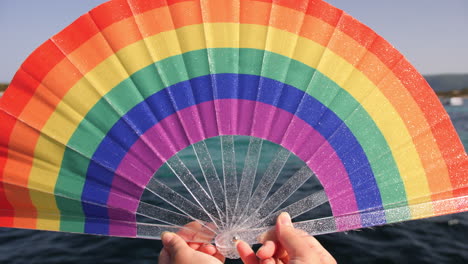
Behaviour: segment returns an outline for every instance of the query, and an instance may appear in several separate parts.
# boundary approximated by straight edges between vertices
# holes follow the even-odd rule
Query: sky
[[[443,1],[411,0],[326,0],[331,4],[345,11],[373,29],[392,44],[423,74],[460,73],[468,73],[468,0],[447,0]],[[106,0],[0,0],[0,82],[10,82],[20,65],[35,48],[89,10]]]

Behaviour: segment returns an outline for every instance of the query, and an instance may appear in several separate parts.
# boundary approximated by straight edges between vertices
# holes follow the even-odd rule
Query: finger
[[[215,230],[216,228],[216,226],[212,226],[215,224],[209,223],[205,223],[204,225],[200,225],[200,227],[193,237],[193,241],[197,241],[205,243],[209,243],[212,241],[216,234],[211,230]]]
[[[190,246],[189,247],[195,250],[198,250],[202,245],[202,243],[188,242],[186,243]]]
[[[320,257],[324,263],[336,263],[336,261],[333,257],[320,243],[316,238],[309,235],[305,237],[305,242],[309,248],[315,252],[316,252],[316,254],[320,256]]]
[[[308,235],[307,236],[303,236],[306,244],[310,247],[314,249],[318,249],[325,250],[325,249],[315,237]]]
[[[305,261],[312,259],[313,255],[311,253],[309,248],[304,245],[303,237],[297,233],[292,224],[291,219],[288,213],[281,213],[277,220],[276,226],[278,239],[283,248],[285,249],[288,254],[290,258]]]
[[[186,242],[181,237],[174,233],[168,232],[164,232],[166,233],[163,233],[161,238],[165,249],[169,255],[170,256],[172,257],[184,251],[188,250],[192,250]]]
[[[305,246],[307,246],[313,250],[320,252],[322,251],[326,251],[326,250],[320,243],[316,238],[310,235],[306,232],[303,230],[299,229],[295,229],[296,234],[297,234],[302,237],[302,238],[304,242]]]
[[[261,261],[261,264],[277,264],[277,261],[276,260],[272,258],[267,258],[269,259],[265,259]]]
[[[255,253],[249,245],[243,241],[239,241],[236,243],[236,247],[242,260],[244,264],[259,264],[259,262],[255,254]]]
[[[224,263],[226,258],[219,252],[218,252],[213,256],[222,262],[223,263]]]
[[[211,224],[206,224],[206,226],[202,226],[204,225],[198,222],[194,221],[187,224],[180,228],[178,232],[175,233],[184,239],[184,240],[188,242],[201,243],[209,243],[211,242],[213,237],[214,237],[213,232],[206,227],[210,225]]]
[[[277,258],[280,260],[277,262],[282,263],[290,263],[290,260],[289,255],[286,254],[284,257],[280,258]]]
[[[304,230],[295,228],[295,232],[299,235],[305,237],[311,237],[313,236],[309,236],[311,235],[305,231]]]
[[[274,257],[280,259],[286,259],[286,258],[288,255],[285,249],[281,246],[280,242],[275,242],[276,246],[276,248],[275,252]]]
[[[202,227],[203,226],[199,223],[195,221],[193,221],[183,226],[177,233],[177,234],[185,240],[188,241],[193,241],[193,239]]]
[[[223,263],[225,262],[225,258],[224,255],[222,255],[217,249],[217,252],[212,256],[214,257],[221,261]]]
[[[201,245],[198,250],[199,251],[209,255],[214,255],[218,252],[217,251],[216,247],[211,244],[203,244],[205,245]]]
[[[259,239],[258,237],[258,242],[263,244],[264,243],[269,240],[272,241],[276,241],[277,239],[276,234],[276,230],[273,228],[268,231],[260,235]]]
[[[170,261],[170,257],[167,251],[163,248],[160,253],[159,255],[158,262],[160,264],[168,264],[172,263]]]
[[[277,248],[276,249],[276,244],[272,241],[266,241],[260,249],[256,252],[257,257],[263,260],[271,258],[274,255]]]

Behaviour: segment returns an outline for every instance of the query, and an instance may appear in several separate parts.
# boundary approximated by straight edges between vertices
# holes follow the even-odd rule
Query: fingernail
[[[239,244],[244,241],[241,241],[243,240],[237,240],[235,243],[236,248],[238,245]],[[245,243],[246,242],[244,242],[244,243]]]
[[[161,238],[163,245],[166,245],[173,239],[174,235],[173,233],[169,232],[164,232],[161,234]]]
[[[289,226],[292,226],[291,218],[289,214],[287,212],[283,212],[279,215],[278,220],[281,225]]]
[[[258,253],[258,252],[263,251],[261,250],[265,247],[263,246],[261,246],[257,251],[257,255]]]
[[[266,239],[266,233],[262,233],[258,238],[257,240],[259,243],[263,243]]]

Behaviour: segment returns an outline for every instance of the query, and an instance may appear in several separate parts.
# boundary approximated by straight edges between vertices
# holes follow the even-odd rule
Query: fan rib
[[[221,142],[223,175],[224,183],[225,194],[226,208],[226,217],[227,221],[226,226],[231,228],[235,211],[236,199],[238,191],[237,180],[237,175],[235,155],[234,139],[232,135],[226,135],[220,137]]]
[[[205,244],[210,243],[214,243],[214,239],[215,233],[211,230],[210,230],[205,226],[201,228],[195,225],[188,225],[181,227],[177,227],[168,225],[164,225],[144,223],[137,223],[137,238],[157,239],[161,239],[162,232],[170,232],[177,233],[183,236],[186,240],[188,242],[200,243]]]
[[[163,222],[167,224],[178,226],[183,226],[192,221],[191,218],[179,213],[160,207],[150,204],[141,201],[137,210],[137,214],[147,217],[151,219]]]
[[[207,222],[211,220],[209,214],[204,209],[193,203],[186,198],[182,196],[172,189],[164,184],[153,177],[149,182],[146,188],[148,190],[160,198],[167,203],[171,205],[187,215],[188,216],[201,224],[205,224],[202,222]],[[220,221],[216,218],[216,222]]]
[[[218,227],[221,225],[218,219],[214,218],[213,216],[217,211],[215,206],[208,193],[204,189],[194,176],[185,165],[182,161],[177,154],[167,161],[167,164],[174,173],[185,188],[191,195],[203,210]]]
[[[225,199],[224,189],[223,188],[220,180],[217,174],[217,172],[210,154],[205,142],[206,141],[201,141],[192,145],[205,180],[207,184],[209,191],[217,210],[220,219],[224,219],[225,203],[224,199]]]
[[[288,159],[290,155],[290,151],[284,148],[280,148],[273,159],[270,163],[267,169],[263,175],[248,203],[242,215],[241,219],[252,214],[258,206],[260,206],[265,200]]]
[[[250,215],[240,225],[244,227],[244,223],[251,227],[256,226],[258,220],[265,218],[273,212],[279,207],[296,191],[311,177],[314,175],[313,173],[307,165],[305,165],[300,169],[283,184],[262,204]]]
[[[306,197],[299,200],[281,209],[274,212],[262,219],[257,222],[257,226],[260,226],[274,224],[277,218],[281,212],[288,212],[293,219],[310,211],[328,202],[329,200],[324,190],[320,190],[311,194]]]
[[[262,139],[254,137],[250,137],[249,144],[246,157],[245,158],[243,171],[241,176],[237,202],[236,209],[234,215],[237,218],[233,220],[236,224],[243,211],[246,207],[251,196],[255,180],[261,152],[263,141]]]

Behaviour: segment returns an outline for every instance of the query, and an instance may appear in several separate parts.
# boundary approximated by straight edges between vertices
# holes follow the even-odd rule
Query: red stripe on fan
[[[89,27],[90,21],[89,15],[90,14],[86,13],[79,18],[52,38],[61,48],[63,52],[67,54],[71,52],[79,47],[85,42],[99,32],[98,27]]]
[[[117,22],[125,19],[129,17],[134,16],[126,0],[115,0],[113,1],[107,2],[95,8],[89,12],[96,24],[101,24],[103,29]]]
[[[10,135],[9,133],[0,133],[0,209],[0,226],[9,227],[13,227],[14,221],[14,213],[12,205],[9,202],[6,196],[4,183],[3,180],[3,174],[7,159],[8,148],[8,144]],[[11,130],[15,123],[13,118],[12,118],[2,111],[0,111],[0,124],[2,124],[2,127],[8,130]]]

